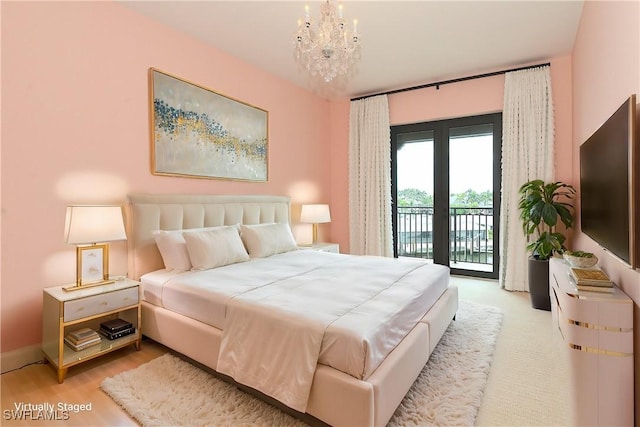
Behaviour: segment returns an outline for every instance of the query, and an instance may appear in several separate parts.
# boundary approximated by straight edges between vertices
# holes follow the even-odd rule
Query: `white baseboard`
[[[40,361],[44,359],[41,345],[36,344],[0,354],[0,369],[2,373],[17,369],[26,365]]]

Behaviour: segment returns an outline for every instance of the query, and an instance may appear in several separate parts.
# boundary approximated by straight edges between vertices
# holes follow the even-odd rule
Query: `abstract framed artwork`
[[[268,111],[222,95],[212,90],[150,67],[149,72],[152,160],[152,172],[156,175],[162,175],[264,182],[268,180]]]

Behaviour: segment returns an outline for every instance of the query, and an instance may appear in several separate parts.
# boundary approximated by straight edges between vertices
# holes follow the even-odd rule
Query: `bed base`
[[[335,426],[385,426],[428,360],[431,353],[454,317],[458,307],[458,287],[450,286],[416,326],[388,356],[370,377],[365,382],[325,365],[318,365],[313,380],[307,410],[309,415],[325,423]],[[222,335],[221,330],[190,318],[172,312],[144,301],[142,305],[142,334],[215,371]]]

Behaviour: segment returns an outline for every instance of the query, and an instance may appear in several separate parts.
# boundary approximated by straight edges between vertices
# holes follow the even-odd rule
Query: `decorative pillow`
[[[165,231],[159,230],[154,232],[154,237],[166,269],[178,271],[186,271],[191,270],[192,266],[187,250],[185,241],[182,235],[182,230],[170,231]]]
[[[215,226],[213,227],[206,227],[190,229],[170,230],[158,230],[153,233],[156,243],[164,263],[166,269],[173,271],[187,271],[191,270],[192,266],[182,232],[189,232],[213,230],[228,226]],[[231,226],[239,232],[239,224]]]
[[[298,248],[288,223],[273,223],[271,224],[245,225],[240,225],[242,240],[249,253],[252,258],[260,258],[270,256],[276,254],[297,250]]]
[[[226,265],[250,260],[239,234],[236,226],[229,226],[210,230],[194,232],[184,232],[183,235],[192,266],[191,270],[204,270],[218,267]]]

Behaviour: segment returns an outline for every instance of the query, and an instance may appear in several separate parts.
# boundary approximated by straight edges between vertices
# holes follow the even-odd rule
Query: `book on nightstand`
[[[122,319],[113,319],[108,321],[101,323],[99,332],[110,340],[114,340],[131,334],[135,333],[135,329],[132,323],[126,321]]]
[[[608,276],[602,270],[598,269],[581,268],[571,267],[570,273],[577,286],[601,287],[606,288],[612,288],[613,284]]]
[[[133,327],[132,323],[126,321],[122,319],[116,318],[118,319],[114,319],[100,323],[100,329],[110,333],[114,333],[129,329]]]
[[[89,328],[84,328],[79,330],[70,332],[65,336],[64,340],[67,345],[75,351],[80,351],[92,346],[100,344],[102,340],[99,334],[95,331]]]

